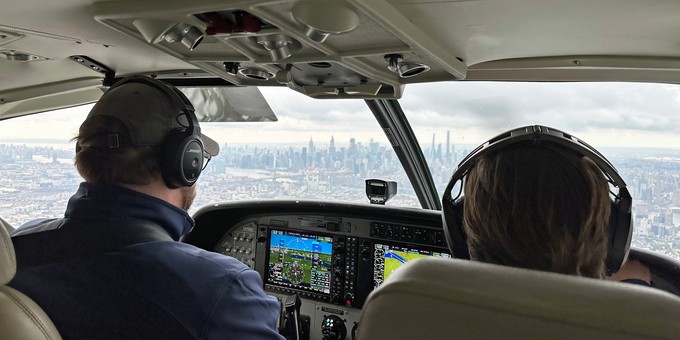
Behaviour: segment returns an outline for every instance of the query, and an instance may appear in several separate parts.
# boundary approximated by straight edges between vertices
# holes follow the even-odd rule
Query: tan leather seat
[[[358,340],[398,339],[617,339],[680,339],[680,298],[660,290],[643,286],[499,266],[470,261],[425,258],[410,262],[392,274],[383,285],[371,293],[364,306],[358,330]]]
[[[13,246],[7,230],[12,230],[11,226],[7,225],[5,221],[0,219],[0,339],[22,339],[61,339],[61,338],[54,325],[42,309],[29,298],[20,292],[6,285],[14,277],[16,270],[16,261]]]
[[[15,228],[1,217],[0,218],[0,228],[4,228],[10,235],[15,229]]]

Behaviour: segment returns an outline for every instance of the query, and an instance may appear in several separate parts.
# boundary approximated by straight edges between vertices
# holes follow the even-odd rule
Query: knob
[[[370,252],[366,250],[365,250],[361,252],[361,256],[362,260],[366,261],[370,260],[371,256]]]
[[[335,246],[334,253],[339,254],[341,254],[345,252],[345,245],[343,243],[339,243]]]
[[[330,299],[330,303],[335,304],[340,304],[340,296],[336,293],[335,293],[331,295]]]
[[[340,268],[335,268],[334,271],[334,276],[336,280],[340,281],[342,276],[343,276],[343,270]]]
[[[333,268],[342,268],[344,265],[344,259],[340,258],[336,258],[333,262]]]
[[[352,306],[354,297],[352,293],[347,293],[344,298],[344,302],[346,306]]]
[[[322,322],[322,338],[325,340],[344,340],[347,334],[347,330],[344,321],[339,317],[335,315],[329,315],[325,316]]]

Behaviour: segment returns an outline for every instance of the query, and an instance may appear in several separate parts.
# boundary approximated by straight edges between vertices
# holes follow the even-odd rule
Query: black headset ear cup
[[[606,263],[607,276],[618,271],[628,257],[633,232],[632,209],[632,199],[626,187],[619,190],[619,198],[612,202],[610,216],[608,238],[608,245]]]
[[[161,154],[161,170],[163,178],[167,186],[171,188],[184,187],[193,185],[201,174],[203,162],[204,152],[201,139],[189,129],[178,128],[169,132],[162,147]]]
[[[443,206],[443,211],[444,231],[447,242],[454,258],[461,259],[470,259],[469,250],[467,244],[467,237],[463,225],[464,202],[464,198],[460,197],[454,201],[448,200]]]

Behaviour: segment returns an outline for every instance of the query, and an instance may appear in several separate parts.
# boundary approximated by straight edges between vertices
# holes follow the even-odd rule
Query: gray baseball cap
[[[129,82],[113,87],[102,96],[89,113],[87,119],[96,116],[109,116],[119,120],[126,126],[132,146],[161,146],[171,130],[178,128],[185,128],[189,126],[186,110],[190,109],[193,113],[193,107],[187,98],[179,91],[166,84],[148,77],[144,82]],[[211,156],[216,156],[219,152],[219,143],[201,133],[204,150]],[[147,83],[149,80],[159,86],[166,86],[170,92],[175,92],[185,105],[179,107],[178,101],[170,98],[169,94],[159,88]]]

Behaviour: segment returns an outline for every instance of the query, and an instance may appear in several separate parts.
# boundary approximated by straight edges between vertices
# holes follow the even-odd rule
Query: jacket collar
[[[194,221],[187,212],[161,199],[119,186],[109,185],[93,185],[83,181],[77,191],[70,199],[64,217],[96,222],[104,220],[146,220],[159,225],[176,241],[189,232],[194,227]]]

